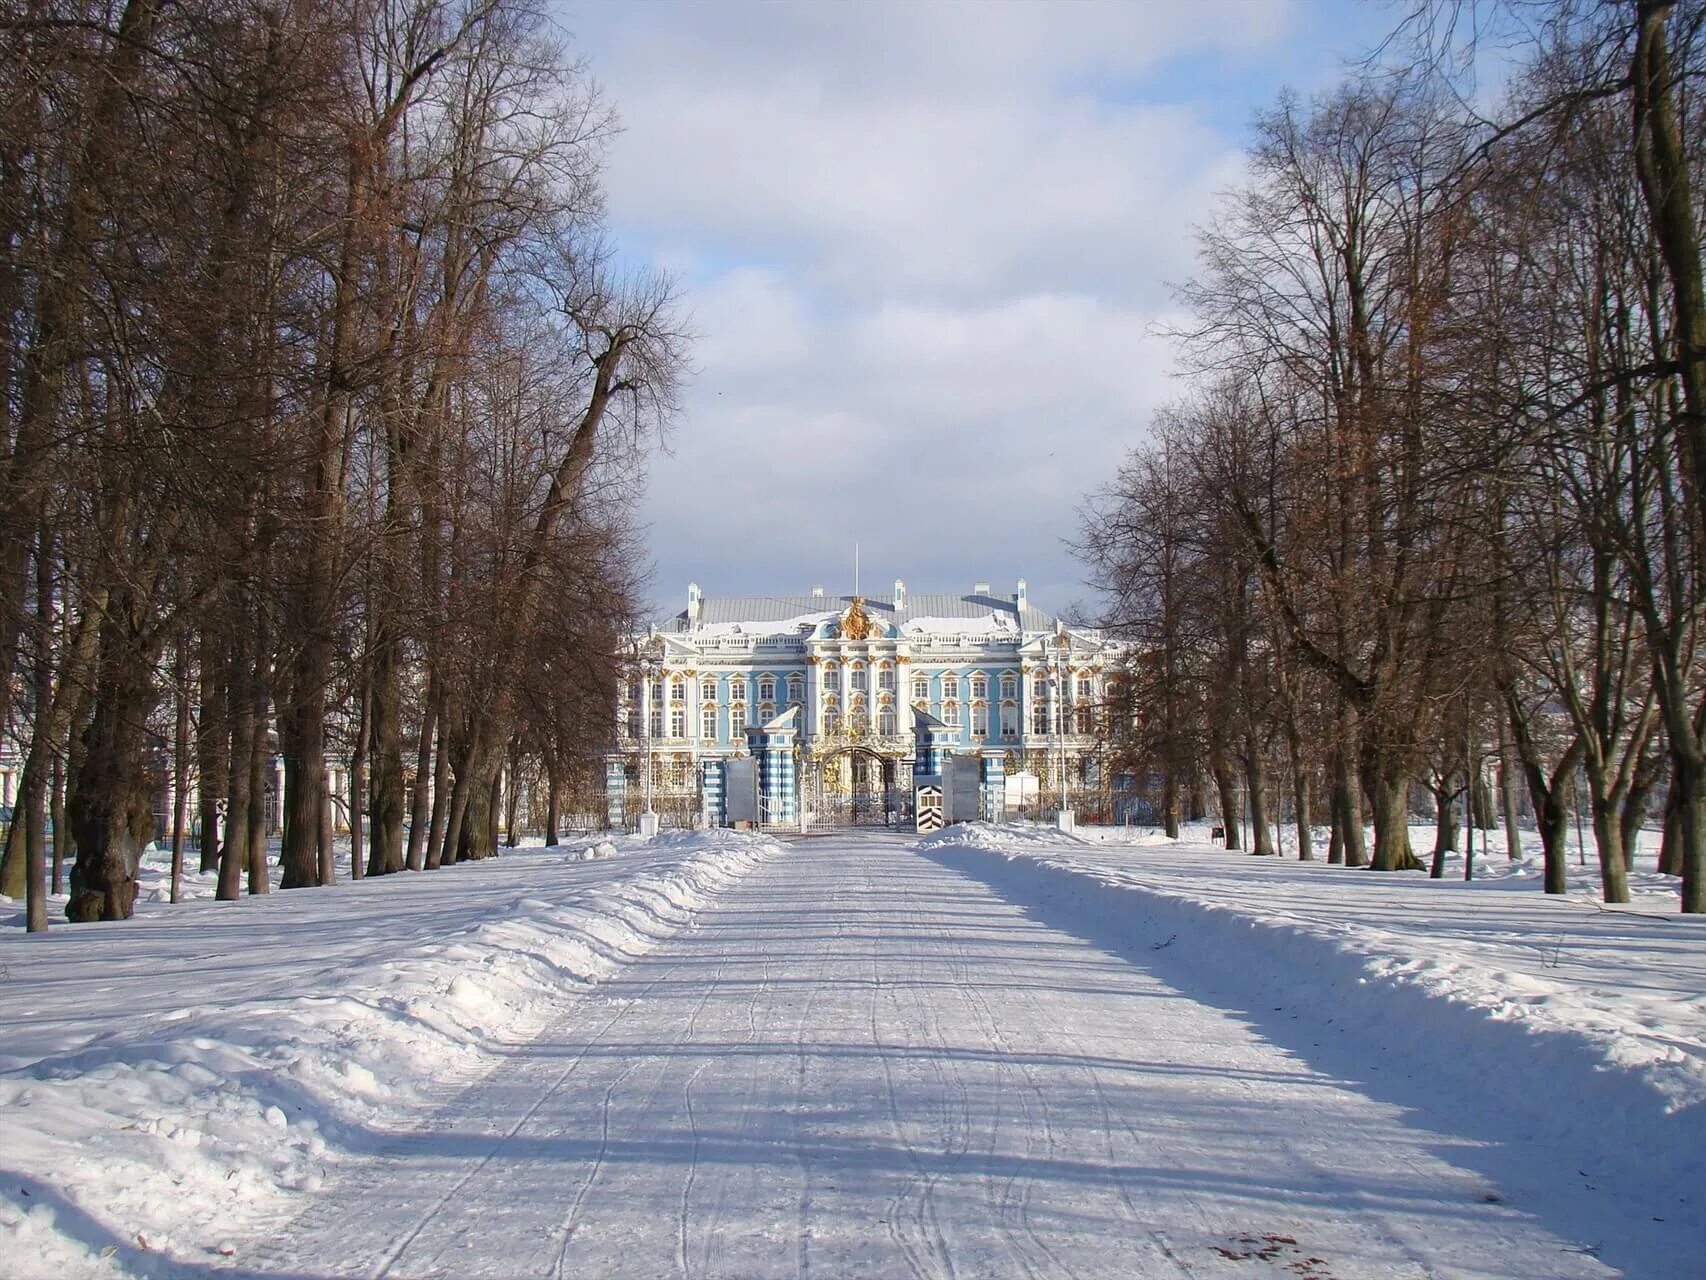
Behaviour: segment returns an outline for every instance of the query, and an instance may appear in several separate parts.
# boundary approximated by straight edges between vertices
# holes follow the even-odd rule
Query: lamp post
[[[1066,689],[1061,650],[1057,647],[1049,656],[1054,706],[1054,729],[1059,752],[1058,770],[1060,799],[1057,814],[1057,827],[1063,830],[1070,829],[1074,822],[1067,812],[1067,753],[1065,739],[1066,714],[1064,705]]]

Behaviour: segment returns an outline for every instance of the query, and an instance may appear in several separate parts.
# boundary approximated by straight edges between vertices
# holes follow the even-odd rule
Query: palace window
[[[863,663],[855,663],[850,668],[850,689],[861,691],[867,689],[867,672]]]
[[[892,664],[885,662],[879,667],[878,685],[879,689],[893,691],[896,687],[896,674]]]
[[[744,676],[730,676],[728,697],[730,702],[744,701],[746,696],[746,681]]]
[[[970,696],[975,699],[987,698],[987,682],[985,676],[980,673],[973,676],[970,681]]]
[[[642,713],[638,705],[629,707],[627,719],[627,731],[630,737],[637,738],[641,737],[643,722]]]
[[[1047,735],[1050,731],[1048,706],[1046,702],[1039,700],[1032,704],[1032,734],[1039,736]]]
[[[1013,699],[1017,697],[1017,678],[1011,673],[1002,674],[1000,684],[1002,699]]]
[[[684,678],[678,675],[671,678],[669,689],[670,700],[678,702],[683,701],[686,695],[686,686]]]
[[[1017,738],[1018,726],[1018,709],[1016,704],[1010,700],[1002,704],[1000,715],[1000,731],[1003,738]]]
[[[1081,735],[1086,735],[1092,732],[1091,721],[1091,712],[1089,706],[1081,705],[1076,708],[1074,715],[1075,728],[1074,732]]]
[[[776,682],[774,676],[766,675],[759,680],[759,699],[764,702],[774,702],[776,695]]]
[[[879,721],[878,732],[884,736],[894,736],[897,732],[897,718],[896,711],[892,703],[885,703],[879,707]]]
[[[715,704],[707,703],[702,707],[702,717],[701,736],[705,739],[713,741],[717,740],[717,710]]]
[[[1076,683],[1076,701],[1087,702],[1091,696],[1091,680],[1086,677],[1080,677]]]
[[[912,686],[912,697],[917,704],[927,704],[929,697],[929,688],[928,677],[918,676],[913,679]]]
[[[649,730],[649,735],[654,738],[663,737],[664,717],[662,708],[654,706],[651,711]]]
[[[679,705],[672,708],[670,712],[670,737],[678,739],[687,737],[687,716],[685,708]]]
[[[642,700],[642,681],[637,679],[631,679],[628,683],[628,698],[630,702],[637,703]]]
[[[833,735],[839,731],[840,723],[839,701],[835,695],[829,695],[824,699],[823,710],[824,734]]]
[[[971,732],[974,737],[986,737],[988,732],[988,708],[986,703],[980,701],[973,704],[971,712]]]
[[[855,729],[862,729],[868,725],[866,698],[856,694],[851,698],[849,714],[849,727]]]
[[[746,707],[744,703],[736,702],[730,707],[730,737],[737,743],[744,741],[744,734],[746,723]]]
[[[958,702],[950,700],[943,703],[943,723],[950,727],[958,727],[960,723],[960,706]]]
[[[827,663],[823,666],[821,680],[825,690],[836,690],[839,686],[839,671],[835,663]]]
[[[760,704],[758,709],[759,723],[767,723],[774,718],[775,712],[774,704],[770,702],[765,702]]]
[[[672,788],[679,789],[685,788],[688,784],[689,778],[689,760],[678,757],[671,762],[670,773],[670,784]]]
[[[944,675],[942,679],[942,696],[944,700],[957,699],[959,695],[959,682],[957,677],[953,675]]]
[[[798,675],[790,675],[787,680],[787,696],[789,701],[793,703],[803,703],[804,697],[804,680]]]

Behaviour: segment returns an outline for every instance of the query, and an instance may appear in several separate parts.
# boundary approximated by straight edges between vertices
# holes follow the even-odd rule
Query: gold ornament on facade
[[[863,608],[864,598],[856,595],[843,618],[841,629],[842,638],[861,641],[870,638],[876,630],[875,625]]]

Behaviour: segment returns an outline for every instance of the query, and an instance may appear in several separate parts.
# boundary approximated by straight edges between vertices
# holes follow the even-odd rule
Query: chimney
[[[905,607],[906,588],[903,580],[897,579],[894,584],[894,593],[893,598],[894,608],[897,615],[903,612]]]
[[[978,582],[974,584],[973,591],[973,595],[987,596],[991,589],[989,582]]]
[[[698,583],[690,583],[688,590],[687,619],[692,624],[696,624],[701,620],[702,610],[702,593]]]
[[[814,585],[811,589],[810,594],[813,599],[822,599],[824,596],[824,587],[820,585]]]
[[[1019,610],[1024,610],[1027,606],[1027,593],[1028,589],[1026,580],[1022,578],[1017,581],[1015,597],[1015,602]]]

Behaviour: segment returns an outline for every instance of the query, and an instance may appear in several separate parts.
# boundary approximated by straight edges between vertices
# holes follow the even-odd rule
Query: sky
[[[1178,394],[1168,323],[1179,318],[1170,287],[1192,274],[1194,234],[1219,193],[1239,180],[1250,118],[1285,86],[1306,94],[1327,87],[1386,30],[1394,11],[1354,0],[978,0],[859,0],[746,3],[739,0],[560,0],[558,16],[623,124],[608,153],[606,187],[611,230],[628,265],[673,277],[695,342],[681,409],[652,468],[643,511],[654,568],[650,594],[662,614],[683,608],[689,581],[713,595],[852,591],[857,547],[861,588],[885,597],[898,577],[912,590],[1012,589],[1023,576],[1034,605],[1094,610],[1095,596],[1069,546],[1085,496],[1109,479],[1159,407]]]

